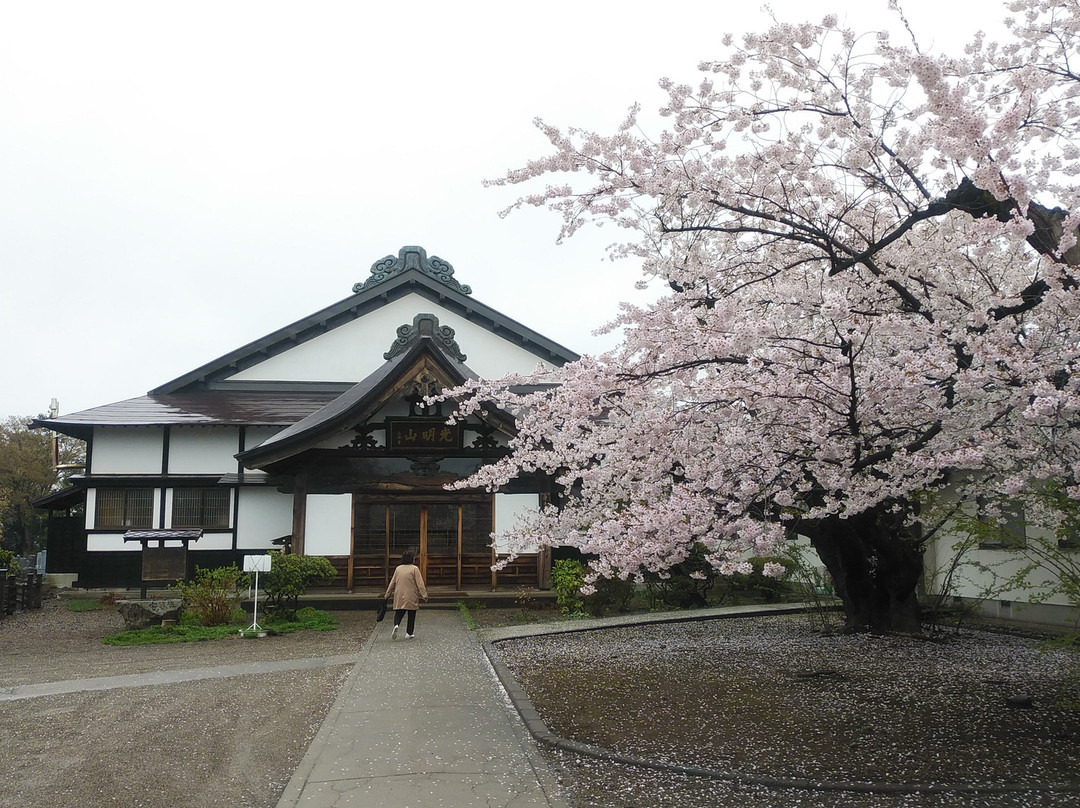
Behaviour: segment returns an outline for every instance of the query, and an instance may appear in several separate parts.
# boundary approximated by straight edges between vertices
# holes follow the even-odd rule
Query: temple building
[[[450,484],[505,453],[515,430],[513,415],[494,408],[460,423],[446,424],[452,404],[427,404],[431,395],[471,379],[557,369],[578,355],[477,301],[447,262],[411,245],[375,263],[349,297],[206,364],[137,398],[39,421],[34,424],[87,441],[87,466],[74,491],[55,498],[53,507],[67,507],[74,496],[86,502],[78,527],[50,540],[49,572],[78,574],[78,587],[137,586],[143,577],[139,537],[187,537],[189,569],[241,563],[242,558],[288,544],[293,552],[328,557],[337,569],[339,587],[383,587],[403,549],[415,550],[429,586],[461,590],[507,584],[545,587],[550,563],[544,553],[522,554],[497,572],[491,566],[505,550],[497,538],[522,512],[539,507],[550,493],[547,479],[519,480],[505,491],[447,490]]]

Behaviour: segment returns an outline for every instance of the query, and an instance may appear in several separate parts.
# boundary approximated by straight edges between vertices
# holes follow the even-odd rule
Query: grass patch
[[[130,646],[215,640],[238,635],[240,626],[228,624],[215,626],[187,625],[179,625],[167,627],[154,626],[149,628],[124,631],[102,638],[104,643],[116,646]]]
[[[457,607],[466,625],[469,630],[476,630],[477,624],[471,613],[469,605],[464,601],[457,601]]]
[[[193,615],[185,612],[178,625],[167,627],[156,626],[144,629],[123,631],[103,638],[104,643],[116,646],[129,646],[219,640],[228,637],[239,637],[242,630],[251,624],[242,621],[214,626],[202,626],[197,623]],[[329,631],[338,628],[337,620],[326,611],[307,607],[298,610],[296,619],[290,621],[269,619],[262,625],[269,634],[286,634],[301,630]]]
[[[73,612],[83,612],[99,610],[105,607],[99,599],[72,599],[67,601],[65,605],[67,610]]]
[[[278,621],[271,617],[266,624],[259,624],[278,634],[285,634],[300,630],[328,631],[338,629],[338,621],[328,612],[310,607],[304,607],[297,610],[295,619],[288,621],[284,620]]]

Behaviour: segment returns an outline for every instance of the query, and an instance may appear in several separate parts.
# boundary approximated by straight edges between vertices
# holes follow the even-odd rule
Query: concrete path
[[[156,686],[181,682],[319,668],[355,663],[357,656],[349,655],[277,660],[199,668],[159,671],[59,681],[0,688],[0,702],[62,694],[130,687]]]
[[[392,613],[375,628],[323,725],[278,802],[278,808],[337,808],[354,807],[409,808],[562,808],[550,774],[535,745],[501,687],[478,641],[456,611],[429,608],[418,613],[416,639],[399,639],[391,640]]]

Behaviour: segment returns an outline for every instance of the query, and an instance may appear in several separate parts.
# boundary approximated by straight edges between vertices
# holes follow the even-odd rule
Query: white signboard
[[[269,572],[271,569],[271,556],[266,553],[261,555],[244,555],[244,571],[249,572]]]

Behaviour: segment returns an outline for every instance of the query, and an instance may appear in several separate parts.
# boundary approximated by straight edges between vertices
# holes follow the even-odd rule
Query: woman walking
[[[414,563],[415,554],[408,550],[402,553],[401,564],[396,568],[383,599],[393,597],[393,607],[395,611],[394,625],[391,634],[391,639],[395,638],[403,617],[407,612],[408,616],[405,639],[414,639],[415,620],[420,600],[428,601],[428,594],[420,570]]]

